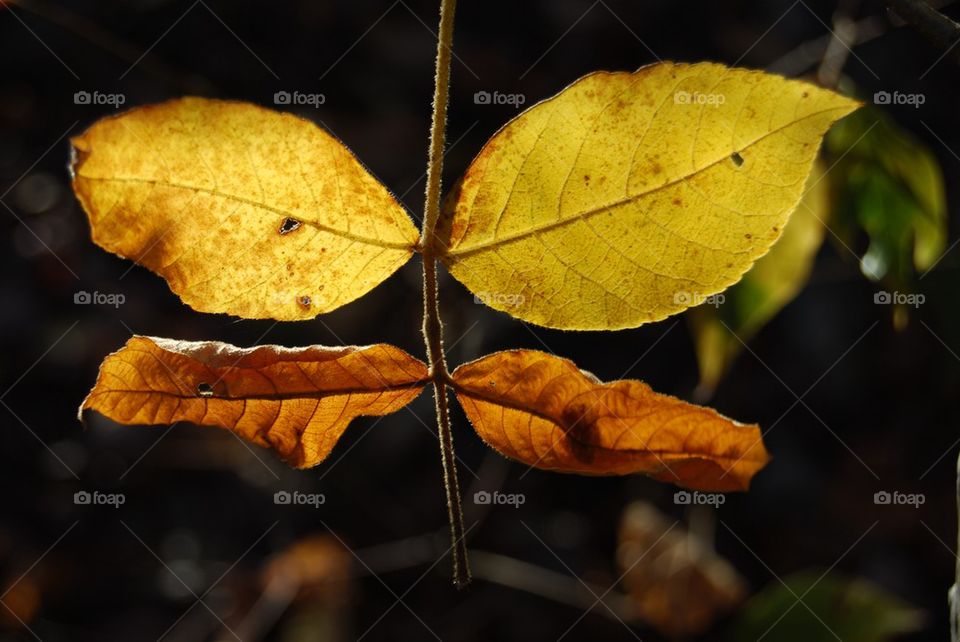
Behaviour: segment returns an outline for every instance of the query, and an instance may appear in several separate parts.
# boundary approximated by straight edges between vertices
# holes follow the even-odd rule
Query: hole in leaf
[[[731,159],[738,168],[744,164],[744,159],[739,153],[735,152],[731,155]]]
[[[285,235],[290,233],[296,230],[301,227],[302,223],[298,220],[290,217],[286,217],[281,224],[279,231],[280,235]]]
[[[202,397],[212,397],[214,394],[213,388],[210,384],[205,382],[197,383],[197,393]]]
[[[300,306],[306,309],[311,307],[312,301],[310,296],[303,295],[303,296],[298,297],[297,301]]]

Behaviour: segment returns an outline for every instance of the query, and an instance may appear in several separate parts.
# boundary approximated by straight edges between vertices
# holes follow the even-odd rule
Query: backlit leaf
[[[312,318],[354,300],[387,278],[410,258],[418,234],[402,207],[339,141],[310,121],[250,104],[197,98],[185,98],[139,108],[100,121],[74,140],[73,188],[88,215],[94,241],[103,248],[141,263],[166,279],[172,290],[194,309],[243,317],[288,320]]]
[[[700,374],[700,394],[708,397],[747,341],[799,294],[809,279],[816,255],[823,242],[829,211],[828,187],[822,164],[818,162],[808,178],[806,190],[797,208],[785,227],[782,236],[740,281],[720,295],[688,312],[695,342]]]
[[[710,408],[701,407],[652,391],[648,385],[636,380],[622,380],[604,384],[577,368],[571,361],[533,350],[515,350],[496,353],[456,368],[453,374],[456,394],[474,428],[485,442],[506,456],[537,468],[562,472],[599,475],[644,473],[657,479],[700,490],[746,490],[753,475],[769,461],[757,425],[744,425],[726,418]]]
[[[104,359],[95,386],[84,401],[79,412],[92,409],[119,423],[134,425],[185,422],[228,429],[243,439],[272,449],[294,467],[310,467],[324,460],[354,417],[384,415],[400,409],[419,395],[427,379],[426,366],[400,349],[383,343],[370,346],[286,348],[270,345],[244,349],[219,342],[197,342],[133,336],[123,348]]]
[[[444,261],[453,275],[489,305],[539,325],[569,329],[612,329],[632,327],[669,316],[734,283],[776,240],[800,197],[823,135],[833,122],[859,107],[857,102],[815,86],[769,74],[709,63],[693,64],[658,63],[631,73],[598,72],[580,79],[555,96],[527,110],[495,134],[472,163],[446,205],[439,232]]]

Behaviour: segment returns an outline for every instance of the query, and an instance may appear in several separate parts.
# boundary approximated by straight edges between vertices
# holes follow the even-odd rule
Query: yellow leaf
[[[759,259],[741,280],[723,294],[722,303],[713,306],[704,304],[689,311],[700,371],[702,395],[709,396],[742,348],[756,333],[800,293],[810,277],[818,250],[823,242],[829,211],[829,185],[824,179],[825,169],[818,161],[810,175],[801,201],[785,227],[782,235],[766,255]]]
[[[307,319],[350,302],[379,284],[410,258],[418,234],[402,207],[339,141],[309,121],[245,103],[195,98],[185,98],[139,108],[100,121],[74,140],[73,187],[90,221],[94,241],[101,247],[142,264],[162,276],[183,301],[198,311],[231,314],[246,318]]]
[[[494,135],[471,165],[446,206],[439,233],[445,263],[453,275],[494,308],[539,325],[567,329],[619,329],[663,319],[733,284],[775,242],[799,199],[822,138],[830,124],[859,107],[857,102],[807,83],[711,63],[692,64],[660,63],[629,73],[594,73],[578,80],[557,95],[529,109]]]
[[[427,381],[426,366],[400,349],[383,343],[370,346],[285,348],[271,345],[243,349],[219,342],[196,342],[133,336],[123,348],[104,359],[96,383],[79,410],[92,409],[119,423],[135,425],[186,422],[228,429],[240,437],[261,446],[272,448],[291,465],[302,468],[316,465],[327,456],[350,422],[358,416],[381,416],[398,410],[418,396]]]
[[[744,425],[726,418],[715,411],[657,393],[638,380],[624,380],[604,384],[578,369],[571,361],[537,351],[517,350],[496,353],[456,368],[453,374],[454,390],[474,428],[485,442],[506,456],[536,468],[571,473],[605,475],[643,473],[660,480],[699,490],[746,490],[751,479],[769,460],[757,425]]]

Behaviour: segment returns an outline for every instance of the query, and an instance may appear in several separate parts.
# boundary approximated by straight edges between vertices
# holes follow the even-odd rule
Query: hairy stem
[[[447,383],[450,379],[443,348],[442,323],[439,310],[437,286],[437,249],[436,227],[440,209],[441,179],[445,141],[455,0],[441,0],[439,32],[436,61],[436,71],[424,214],[419,248],[422,254],[424,299],[423,332],[431,378],[435,394],[438,431],[452,543],[454,585],[461,589],[470,582],[461,499],[449,413]]]

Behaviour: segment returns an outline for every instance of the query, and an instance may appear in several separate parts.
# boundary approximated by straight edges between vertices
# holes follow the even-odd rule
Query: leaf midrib
[[[584,441],[578,437],[575,430],[564,430],[564,425],[554,417],[532,407],[500,398],[490,397],[462,383],[454,382],[453,388],[457,394],[462,394],[475,400],[530,414],[552,424],[563,433],[565,438],[575,442],[582,447],[598,451],[621,454],[635,454],[650,453],[660,455],[671,455],[697,457],[716,460],[731,461],[755,461],[745,456],[740,457],[704,452],[694,452],[670,449],[659,449],[611,448]]]
[[[653,188],[630,195],[576,214],[567,218],[540,225],[519,232],[480,243],[463,249],[455,248],[444,253],[448,257],[458,259],[495,247],[512,243],[525,238],[556,229],[584,220],[618,206],[626,204],[685,181],[729,158],[732,153],[744,151],[768,137],[811,118],[833,111],[849,111],[848,107],[840,106],[814,112],[780,127],[769,131],[745,145],[690,172]]]
[[[79,174],[78,178],[91,181],[126,183],[133,183],[182,189],[197,192],[230,200],[249,205],[285,218],[293,218],[305,225],[350,240],[388,249],[399,249],[412,251],[416,242],[389,242],[351,233],[341,229],[326,225],[304,218],[300,215],[237,195],[227,193],[212,189],[175,182],[133,177],[97,177]]]
[[[298,399],[311,399],[322,400],[327,398],[348,395],[371,394],[409,390],[425,387],[429,379],[385,385],[377,388],[345,388],[327,391],[320,390],[299,392],[281,393],[272,393],[236,396],[227,396],[214,394],[207,396],[160,390],[140,389],[125,389],[113,388],[95,393],[102,395],[123,394],[150,394],[179,399],[191,399],[211,401],[282,401]]]

